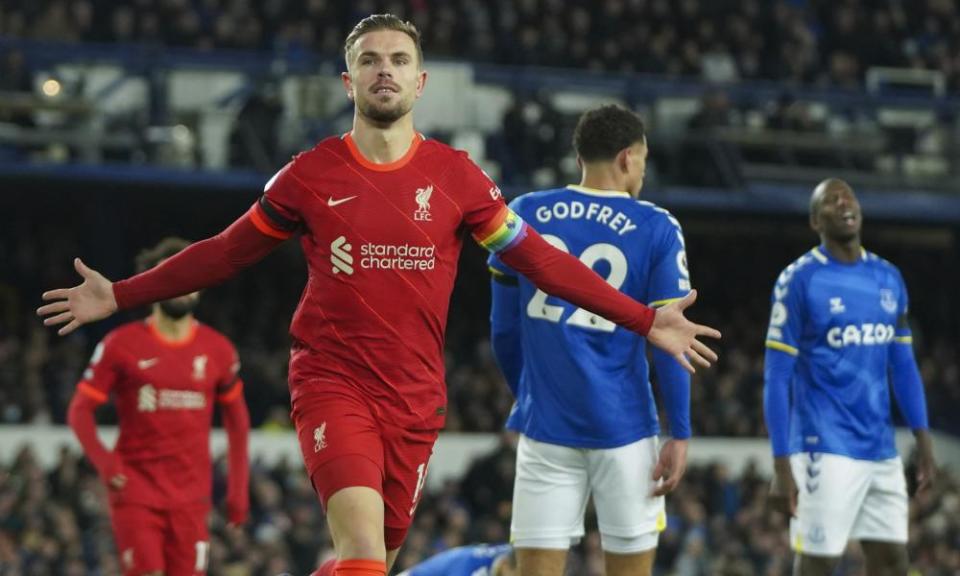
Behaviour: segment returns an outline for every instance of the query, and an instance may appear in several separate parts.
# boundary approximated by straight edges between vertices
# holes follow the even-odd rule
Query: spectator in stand
[[[521,94],[516,94],[510,107],[504,115],[502,137],[503,151],[499,158],[504,167],[505,177],[512,182],[545,186],[556,181],[558,175],[553,168],[558,162],[561,155],[561,144],[563,140],[558,133],[563,127],[562,117],[545,96],[539,95],[531,97]],[[539,180],[540,184],[533,184],[532,180]]]
[[[93,471],[73,450],[62,450],[56,466],[45,472],[30,448],[24,448],[12,462],[0,464],[0,574],[119,575],[105,504],[108,495]],[[791,558],[782,519],[766,511],[767,480],[750,464],[735,475],[716,465],[690,467],[674,498],[668,503],[669,527],[662,535],[656,562],[656,573],[686,575],[744,575],[787,576]],[[270,467],[254,461],[251,472],[251,521],[245,532],[226,532],[224,517],[215,511],[211,521],[210,576],[228,576],[281,573],[306,574],[317,562],[316,554],[325,559],[333,546],[325,535],[322,516],[300,464],[280,462]],[[461,503],[470,495],[470,488],[462,482],[449,482],[438,491],[427,491],[396,569],[401,571],[457,545],[489,541],[503,541],[508,535],[509,499],[472,512]],[[960,570],[960,482],[954,474],[942,474],[936,487],[915,501],[910,525],[912,569],[926,576],[952,576]],[[596,531],[589,531],[584,544],[572,551],[570,563],[576,574],[595,575],[599,554]],[[226,486],[226,469],[221,458],[214,467],[214,498],[220,497]],[[851,561],[841,567],[836,576],[861,575],[862,560],[854,548]],[[509,485],[511,480],[488,468],[491,480]],[[514,469],[511,461],[504,471]]]
[[[277,87],[269,83],[266,83],[257,90],[250,94],[240,111],[230,137],[230,166],[246,169],[255,169],[264,173],[270,172],[278,163],[277,153],[280,148],[278,135],[279,121],[283,113],[283,107],[279,96]]]
[[[705,186],[714,186],[721,185],[736,186],[741,183],[741,177],[735,170],[736,163],[731,161],[736,153],[735,147],[715,137],[715,133],[738,123],[736,112],[732,108],[726,92],[718,88],[703,93],[699,110],[688,121],[688,140],[684,146],[683,158],[685,165],[683,171],[689,184]]]
[[[28,93],[32,91],[32,80],[30,70],[26,64],[23,53],[21,50],[11,48],[4,51],[0,57],[0,90],[6,92],[19,92]]]
[[[50,207],[39,194],[33,199],[15,193],[0,203],[0,423],[63,422],[76,377],[102,333],[81,334],[69,339],[51,339],[32,315],[32,294],[63,281],[63,273],[43,263],[67,258],[63,246],[96,246],[96,234],[74,228],[70,222],[85,194],[58,196],[58,208]],[[728,334],[720,346],[725,360],[717,369],[698,374],[691,388],[691,426],[696,435],[765,436],[760,401],[762,368],[757,350],[762,348],[768,296],[762,289],[752,293],[706,273],[693,279],[703,288],[702,317]],[[296,250],[280,250],[251,275],[250,282],[219,288],[200,304],[200,314],[235,340],[250,380],[259,383],[246,391],[254,427],[262,426],[272,411],[289,412],[286,372],[288,340],[285,323],[274,320],[287,315],[301,288],[291,278],[300,277],[303,264]],[[448,429],[458,431],[499,431],[513,401],[491,358],[487,334],[485,267],[463,263],[460,271],[465,277],[451,303],[452,319],[447,339]],[[903,263],[906,280],[925,296],[915,302],[918,359],[929,397],[931,427],[960,434],[960,426],[949,407],[960,404],[960,364],[951,335],[957,331],[956,303],[949,289],[960,281],[950,250],[901,247],[889,244],[877,247]],[[690,259],[713,262],[727,271],[727,277],[775,277],[779,265],[803,244],[758,241],[750,236],[725,236],[720,243],[711,234],[686,231]],[[118,218],[135,224],[127,226],[125,246],[109,246],[97,256],[102,261],[120,261],[115,270],[122,272],[130,253],[168,233],[160,223],[152,228],[141,225],[151,212],[150,203],[132,204]],[[246,198],[230,200],[217,195],[207,217],[216,220],[231,200],[242,206]],[[42,223],[18,218],[22,210],[37,210],[46,205]],[[189,195],[168,192],[173,216]],[[202,231],[202,222],[188,223],[181,234],[194,236]],[[270,420],[281,426],[286,416],[273,416]],[[933,279],[928,270],[940,270],[943,278]]]
[[[954,39],[960,29],[960,11],[954,1],[915,3],[738,0],[670,2],[666,0],[567,3],[548,1],[398,0],[389,4],[392,11],[415,21],[438,56],[521,65],[556,66],[611,71],[633,71],[734,81],[738,78],[783,80],[791,83],[861,86],[867,69],[873,66],[898,66],[939,70],[947,76],[951,89],[960,86],[960,67],[956,66]],[[307,3],[212,0],[189,2],[115,4],[37,0],[27,10],[16,5],[0,9],[0,35],[36,38],[60,42],[105,41],[163,44],[198,48],[291,49],[334,58],[346,32],[362,10],[374,10],[377,3],[340,0],[315,0]]]

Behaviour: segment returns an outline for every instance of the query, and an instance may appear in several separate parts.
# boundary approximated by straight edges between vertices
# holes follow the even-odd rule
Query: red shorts
[[[295,425],[306,468],[324,507],[332,495],[343,488],[365,486],[377,490],[384,499],[384,513],[385,539],[388,551],[399,548],[406,536],[425,483],[428,464],[439,430],[409,430],[376,418],[361,393],[347,387],[312,383],[303,385],[316,387],[293,400],[292,419]]]
[[[131,504],[117,504],[111,506],[111,518],[122,571],[125,576],[133,576],[160,570],[167,576],[198,576],[206,574],[209,556],[209,539],[207,525],[208,508],[204,507],[183,508],[166,510]]]

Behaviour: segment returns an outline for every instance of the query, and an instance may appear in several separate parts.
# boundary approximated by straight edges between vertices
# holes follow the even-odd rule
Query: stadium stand
[[[0,564],[5,574],[112,575],[119,573],[106,510],[104,489],[91,468],[73,451],[64,449],[52,470],[43,469],[30,449],[26,449],[0,470]],[[788,574],[790,554],[783,520],[764,506],[769,480],[750,465],[737,475],[721,461],[690,467],[678,492],[668,500],[669,527],[662,537],[657,559],[658,573],[685,576],[745,576],[755,574]],[[317,502],[299,462],[283,462],[270,466],[254,462],[251,479],[251,523],[244,532],[229,531],[220,510],[212,516],[211,576],[273,575],[284,571],[305,574],[332,550]],[[405,568],[433,554],[467,542],[499,542],[508,539],[514,451],[507,442],[488,455],[476,460],[461,481],[450,481],[424,498],[415,525],[397,564]],[[916,573],[928,576],[950,576],[960,569],[960,484],[955,476],[947,473],[932,492],[914,501],[911,517],[911,555]],[[588,519],[589,532],[572,555],[567,574],[586,576],[603,574],[595,520]],[[862,574],[862,559],[854,545],[838,575]],[[215,471],[215,500],[222,498],[225,482],[222,460]]]
[[[0,356],[0,420],[9,423],[63,423],[67,403],[88,356],[106,325],[62,340],[47,331],[33,318],[35,296],[48,286],[71,282],[70,271],[57,263],[68,262],[75,250],[114,276],[129,274],[133,254],[171,230],[188,238],[202,238],[245,209],[256,195],[167,193],[149,200],[114,189],[40,196],[11,192],[0,203],[8,207],[0,217],[2,245]],[[772,283],[785,263],[815,242],[802,217],[723,223],[705,214],[684,219],[693,280],[702,293],[701,307],[693,315],[720,327],[725,335],[719,347],[725,360],[717,368],[698,375],[692,388],[692,420],[695,434],[729,436],[764,435],[761,413],[763,339]],[[199,316],[234,337],[240,352],[254,426],[283,424],[287,405],[286,372],[288,341],[286,322],[299,296],[305,272],[299,250],[291,243],[237,281],[214,289],[214,297],[202,299]],[[949,228],[874,223],[867,231],[867,247],[901,264],[912,293],[916,344],[934,427],[960,433],[952,408],[960,401],[960,371],[952,342],[958,320],[952,289],[960,280],[955,262],[956,247]],[[491,357],[487,339],[488,281],[479,248],[467,246],[461,264],[461,276],[453,298],[447,342],[450,409],[447,428],[454,431],[491,432],[500,428],[513,401]],[[125,232],[125,245],[111,245],[106,237],[117,229],[83,230],[68,225],[72,217],[85,213],[104,225],[115,218]],[[18,214],[44,212],[43,222],[26,222]],[[110,202],[124,204],[117,214],[103,213]],[[163,220],[151,221],[151,215],[163,201]],[[729,278],[753,278],[750,283],[730,283]]]
[[[431,77],[430,118],[417,119],[425,133],[468,150],[510,195],[574,180],[578,171],[568,143],[579,112],[600,101],[620,101],[648,118],[651,153],[644,196],[674,211],[684,225],[694,284],[702,295],[692,317],[722,329],[721,364],[693,379],[691,412],[694,437],[762,438],[762,349],[772,283],[783,266],[816,241],[806,225],[806,201],[812,184],[826,176],[843,176],[863,193],[866,246],[900,265],[911,291],[916,349],[934,429],[960,435],[960,361],[957,356],[960,231],[960,4],[955,0],[892,2],[869,0],[453,0],[306,0],[138,0],[122,3],[87,0],[6,0],[0,4],[0,424],[62,424],[73,388],[97,340],[114,324],[96,325],[60,340],[33,315],[43,289],[74,282],[68,261],[77,254],[112,277],[127,276],[136,251],[171,233],[197,240],[220,229],[254,202],[267,178],[295,152],[350,125],[339,79],[343,35],[364,14],[386,9],[412,19],[423,30]],[[67,448],[48,469],[26,443],[16,457],[0,464],[0,576],[119,574],[102,488],[90,466]],[[733,471],[725,460],[706,459],[689,470],[678,493],[668,499],[669,523],[657,556],[657,575],[786,575],[791,560],[784,520],[766,511],[767,471],[760,463]],[[286,368],[289,346],[287,324],[306,272],[299,249],[290,242],[260,265],[203,298],[198,315],[231,336],[239,348],[253,424],[263,433],[290,429]],[[243,531],[228,531],[220,511],[212,519],[211,575],[307,574],[332,549],[315,496],[298,460],[254,464],[251,481],[253,521]],[[500,430],[513,401],[491,357],[487,338],[489,287],[481,250],[469,244],[462,258],[447,331],[448,431],[492,434]],[[508,539],[514,451],[506,440],[458,477],[430,487],[398,563],[399,570],[459,543]],[[960,573],[960,462],[953,462],[933,491],[912,501],[910,554],[916,574],[943,576]],[[601,575],[599,537],[594,527],[570,560],[569,574]],[[862,560],[855,546],[841,570],[844,576],[863,574]],[[225,485],[222,460],[216,465],[215,498],[221,501]]]

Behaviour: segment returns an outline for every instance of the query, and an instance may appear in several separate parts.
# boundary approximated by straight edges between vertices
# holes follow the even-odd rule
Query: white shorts
[[[793,549],[799,553],[824,556],[841,556],[849,539],[886,542],[906,543],[908,539],[908,498],[903,467],[899,457],[878,461],[860,460],[832,454],[798,453],[790,457],[793,474],[799,491],[797,517],[791,520],[790,536]]]
[[[632,554],[656,548],[659,534],[666,527],[665,498],[651,496],[656,484],[650,479],[658,457],[658,442],[656,437],[649,437],[621,447],[610,449],[581,449],[540,442],[521,435],[518,449],[511,532],[511,540],[516,548],[567,549],[584,536],[584,517],[589,497],[592,493],[597,514],[602,546],[605,551],[620,554]]]

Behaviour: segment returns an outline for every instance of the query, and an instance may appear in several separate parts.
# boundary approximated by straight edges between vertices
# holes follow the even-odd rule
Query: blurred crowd
[[[65,447],[54,469],[42,470],[30,448],[24,448],[13,462],[0,466],[0,573],[4,576],[112,576],[120,574],[107,512],[105,488],[87,463]],[[785,518],[767,508],[768,481],[750,464],[737,475],[720,462],[689,468],[679,488],[667,500],[668,528],[661,536],[654,574],[682,576],[787,576],[791,561]],[[305,575],[333,552],[319,505],[301,464],[281,462],[271,468],[254,462],[251,477],[251,513],[249,523],[239,530],[228,527],[221,509],[216,506],[211,517],[210,576],[274,576],[282,572]],[[474,542],[504,542],[508,540],[515,457],[514,442],[506,437],[496,450],[475,460],[460,480],[447,482],[441,489],[426,492],[419,506],[417,516],[397,563],[397,571],[451,547]],[[917,575],[950,576],[960,571],[960,480],[950,472],[943,472],[932,489],[912,499],[910,518],[910,556]],[[588,533],[569,558],[567,574],[579,576],[602,576],[602,557],[594,513],[588,509]],[[864,576],[862,557],[853,543],[837,576]],[[224,461],[215,463],[214,503],[222,502],[225,486]]]
[[[14,135],[38,127],[80,130],[95,117],[105,117],[107,138],[79,138],[70,145],[40,146],[51,135],[19,136],[0,143],[0,160],[90,161],[206,167],[204,155],[232,168],[271,173],[290,153],[311,145],[317,134],[329,134],[334,118],[290,118],[279,88],[288,64],[307,54],[339,63],[344,38],[354,24],[369,12],[392,11],[419,24],[428,58],[625,73],[625,99],[647,115],[654,132],[651,178],[671,184],[743,189],[751,164],[769,179],[798,179],[789,168],[769,177],[769,166],[841,169],[865,178],[874,173],[873,186],[956,187],[957,113],[932,99],[909,115],[881,113],[869,104],[852,104],[842,98],[848,88],[864,92],[868,69],[881,67],[929,71],[923,79],[891,76],[877,83],[879,94],[934,95],[939,85],[946,96],[960,89],[960,0],[710,0],[454,0],[363,0],[352,2],[333,0],[136,0],[121,3],[92,0],[10,0],[0,4],[0,91],[38,92],[38,51],[3,45],[4,38],[64,42],[119,43],[126,52],[133,46],[218,51],[225,61],[244,62],[244,49],[277,56],[272,72],[250,77],[249,93],[236,94],[236,118],[221,153],[202,143],[220,141],[191,113],[171,117],[168,102],[155,77],[146,109],[122,114],[92,114],[86,103],[67,112],[38,114],[22,106],[0,106],[0,120]],[[534,87],[545,85],[531,75],[511,85],[512,103],[501,120],[503,130],[488,134],[478,156],[505,185],[548,185],[578,170],[568,144],[577,115]],[[702,81],[702,100],[696,110],[689,110],[689,92],[647,94],[631,78],[638,73]],[[757,83],[747,95],[710,88],[720,83],[729,87],[742,80],[775,81],[779,94],[762,93]],[[796,95],[803,87],[832,88],[822,93],[839,99],[812,102]],[[62,81],[63,95],[80,93],[81,80]]]
[[[58,338],[33,316],[42,290],[76,281],[69,261],[78,254],[113,278],[130,273],[135,252],[172,232],[195,240],[220,229],[255,200],[242,195],[168,190],[159,195],[107,188],[42,195],[14,185],[0,200],[0,423],[60,422],[90,352],[110,324],[90,326],[67,338]],[[718,347],[723,359],[713,370],[700,370],[692,385],[692,425],[696,436],[762,436],[762,353],[770,290],[779,271],[815,242],[802,218],[717,221],[716,215],[677,214],[684,224],[693,282],[702,295],[692,312],[694,319],[721,327],[725,337]],[[25,451],[14,464],[0,469],[0,576],[117,574],[117,564],[103,504],[104,491],[86,462],[66,451],[54,471],[40,471],[34,456]],[[732,576],[788,574],[789,557],[784,520],[765,510],[766,481],[751,467],[735,474],[720,462],[705,468],[693,468],[668,505],[670,521],[658,554],[658,574]],[[246,393],[254,425],[262,429],[289,427],[289,401],[286,388],[287,326],[306,275],[299,247],[291,241],[254,268],[202,296],[199,317],[231,336],[241,352]],[[212,574],[228,576],[303,574],[331,549],[316,499],[299,461],[269,467],[254,461],[251,480],[252,520],[244,532],[228,531],[219,513],[213,518]],[[960,433],[954,411],[960,403],[960,372],[953,335],[958,331],[954,286],[960,283],[954,249],[934,242],[934,233],[921,234],[927,244],[907,244],[907,234],[867,220],[866,245],[899,265],[911,290],[915,341],[934,427]],[[488,283],[482,250],[467,242],[451,304],[447,342],[448,430],[492,432],[499,430],[513,401],[491,357],[487,339]],[[498,450],[476,461],[461,479],[426,495],[398,566],[407,566],[446,548],[469,542],[507,541],[515,452],[506,435]],[[934,492],[916,498],[912,511],[912,555],[919,574],[938,576],[960,571],[960,487],[956,478],[945,477]],[[600,574],[599,537],[592,529],[571,558],[571,575]],[[842,574],[863,575],[862,560],[854,547]],[[217,463],[216,502],[225,492],[223,462]],[[23,213],[43,214],[45,218],[23,219]],[[110,413],[100,415],[100,422],[111,422]]]
[[[76,384],[97,341],[114,325],[145,316],[145,309],[89,326],[64,339],[44,327],[34,314],[44,290],[77,282],[71,259],[77,255],[112,279],[130,275],[136,252],[173,233],[195,241],[219,231],[250,206],[257,196],[168,190],[161,194],[129,194],[119,190],[78,190],[72,194],[29,194],[15,185],[0,201],[0,423],[62,423]],[[679,213],[684,227],[693,282],[701,297],[692,310],[693,319],[719,327],[725,336],[718,345],[722,360],[715,368],[699,371],[692,384],[692,426],[696,435],[757,437],[766,435],[762,417],[763,355],[771,286],[782,269],[817,242],[802,217],[776,220],[756,218],[718,223],[713,215]],[[289,345],[287,328],[307,275],[298,243],[289,241],[264,261],[203,295],[197,317],[230,336],[239,350],[253,426],[282,427],[289,426],[286,375]],[[908,245],[905,233],[870,221],[867,213],[865,245],[900,266],[911,292],[911,311],[915,348],[924,380],[932,426],[960,434],[954,408],[960,404],[960,371],[955,340],[960,320],[952,287],[960,285],[960,271],[955,264],[957,245]],[[449,431],[496,431],[502,426],[513,400],[494,362],[488,341],[489,281],[483,250],[466,241],[450,308],[446,345]],[[22,213],[44,213],[43,220],[19,218]],[[161,205],[164,218],[154,217]],[[82,229],[74,221],[88,223]]]
[[[209,49],[218,48],[271,50],[281,52],[310,52],[337,57],[347,32],[363,15],[386,10],[414,21],[423,32],[428,53],[433,57],[451,57],[507,64],[536,65],[702,77],[709,80],[769,79],[798,84],[822,84],[845,87],[861,86],[868,67],[887,66],[940,70],[955,89],[960,81],[960,11],[957,0],[930,0],[907,2],[900,0],[602,0],[497,0],[493,1],[385,0],[378,1],[292,0],[137,0],[121,3],[92,0],[9,0],[0,7],[0,35],[64,42],[127,42]]]
[[[428,57],[690,77],[709,81],[776,80],[786,86],[861,87],[870,66],[892,66],[940,71],[953,91],[960,87],[960,0],[492,0],[355,0],[133,0],[121,3],[92,0],[6,0],[0,4],[0,37],[66,42],[115,42],[202,49],[256,49],[292,56],[311,53],[338,59],[346,32],[365,14],[386,10],[414,20],[422,31]],[[72,392],[95,344],[111,326],[145,315],[142,310],[59,339],[34,317],[41,291],[76,281],[69,262],[78,254],[113,278],[130,274],[135,253],[172,232],[194,240],[215,232],[246,209],[256,196],[170,191],[140,195],[106,185],[57,196],[27,193],[32,188],[12,183],[0,199],[0,423],[62,423]],[[694,284],[701,292],[692,316],[723,330],[720,365],[694,377],[691,400],[693,433],[703,436],[762,437],[762,361],[770,291],[778,272],[816,241],[802,224],[754,219],[718,225],[710,214],[678,214],[685,225]],[[0,576],[117,574],[102,487],[84,461],[65,450],[55,470],[42,471],[28,450],[8,467],[0,467]],[[670,527],[662,538],[657,564],[660,575],[786,575],[789,558],[784,520],[765,511],[766,481],[752,467],[735,476],[720,463],[692,470],[669,503]],[[262,428],[289,428],[287,384],[288,323],[307,274],[299,248],[290,242],[241,278],[206,292],[197,317],[230,336],[239,349],[253,425]],[[255,463],[251,483],[253,515],[245,532],[228,531],[218,514],[213,522],[212,573],[227,576],[305,574],[331,549],[316,499],[298,461],[270,468]],[[954,337],[958,330],[956,244],[904,244],[892,233],[872,237],[867,223],[867,246],[901,266],[911,291],[916,349],[933,426],[959,434],[960,368]],[[467,243],[451,305],[447,339],[448,431],[499,431],[512,403],[487,342],[489,291],[483,252]],[[498,542],[508,539],[514,452],[507,440],[497,451],[475,463],[462,480],[426,495],[398,565],[404,567],[444,549],[471,541]],[[498,161],[505,182],[523,187],[553,186],[577,175],[568,146],[576,115],[560,112],[547,96],[519,93],[503,118],[503,130],[485,143],[490,157]],[[911,550],[918,573],[933,576],[960,572],[960,483],[948,475],[932,492],[917,497],[912,508]],[[684,141],[682,153],[668,156],[654,140],[648,184],[671,172],[685,174],[684,184],[735,184],[740,176],[723,172],[725,148],[709,141]],[[279,110],[271,97],[245,104],[229,153],[234,166],[272,166]],[[761,111],[759,123],[777,132],[826,133],[825,120],[786,93]],[[722,91],[708,92],[686,126],[697,134],[750,122]],[[31,91],[30,72],[20,52],[10,51],[0,57],[0,91]],[[571,559],[572,574],[599,574],[599,537],[592,530]],[[0,122],[28,126],[32,117],[14,109],[0,111]],[[863,573],[855,548],[843,574]],[[826,148],[802,164],[818,166],[835,151]],[[223,462],[218,464],[216,490],[224,492]],[[106,408],[99,421],[109,424],[116,417]]]

